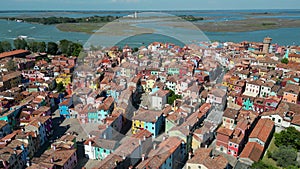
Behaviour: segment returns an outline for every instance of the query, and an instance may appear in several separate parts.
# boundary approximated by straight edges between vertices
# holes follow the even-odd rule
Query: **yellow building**
[[[154,85],[156,81],[156,76],[154,75],[150,75],[146,81],[146,92],[150,92],[154,86]]]
[[[133,120],[132,125],[132,134],[136,134],[140,129],[144,129],[145,128],[144,124],[145,125],[143,121],[137,120]]]
[[[56,82],[57,84],[62,83],[65,88],[68,84],[72,83],[71,82],[71,75],[66,74],[62,74],[57,77],[56,78]]]
[[[300,63],[300,54],[289,54],[288,59],[289,61],[293,62]]]

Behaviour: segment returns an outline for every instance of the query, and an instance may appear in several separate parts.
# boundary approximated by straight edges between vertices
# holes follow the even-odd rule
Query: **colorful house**
[[[141,109],[136,112],[132,119],[132,132],[134,135],[137,131],[142,130],[146,130],[150,131],[153,135],[153,137],[154,137],[158,136],[162,129],[163,123],[164,123],[164,119],[162,111],[158,111],[142,110]]]
[[[69,107],[70,109],[72,105],[73,106],[72,98],[70,98],[63,101],[63,102],[59,104],[59,110],[61,117],[70,118],[70,112]]]
[[[177,137],[168,137],[170,138],[165,138],[161,143],[157,145],[155,144],[152,149],[151,149],[147,158],[142,158],[142,160],[136,167],[136,169],[153,168],[173,169],[174,168],[182,168],[186,158],[184,153],[181,153],[185,151],[185,146],[182,145],[182,140]]]
[[[254,106],[254,98],[252,97],[243,97],[242,109],[245,110],[253,110]]]
[[[109,155],[113,152],[115,151],[115,150],[119,145],[117,141],[113,140],[96,138],[91,138],[84,142],[85,152],[86,156],[90,159],[103,160]]]
[[[56,76],[56,80],[55,78],[57,84],[62,83],[64,87],[67,87],[67,85],[71,84],[71,75],[65,74],[60,74],[57,78]]]
[[[4,121],[5,120],[0,120],[0,140],[3,136],[4,137],[12,132],[11,127],[8,122]]]
[[[282,101],[290,103],[296,104],[298,103],[300,88],[299,86],[291,84],[287,84],[283,90],[284,91]]]
[[[152,87],[153,88],[157,78],[155,75],[150,75],[146,80],[146,86],[145,91],[147,92],[151,92],[152,91]]]

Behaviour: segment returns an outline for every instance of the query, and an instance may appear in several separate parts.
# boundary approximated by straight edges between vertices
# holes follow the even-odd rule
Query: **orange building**
[[[284,89],[283,99],[281,99],[285,102],[297,104],[299,98],[300,86],[299,86],[292,84],[287,84]]]

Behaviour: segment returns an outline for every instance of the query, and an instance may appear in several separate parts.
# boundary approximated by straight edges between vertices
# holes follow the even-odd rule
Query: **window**
[[[281,121],[281,119],[278,119],[278,123],[282,122]]]

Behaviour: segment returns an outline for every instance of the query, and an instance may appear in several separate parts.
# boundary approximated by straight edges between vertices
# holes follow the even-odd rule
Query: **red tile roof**
[[[264,151],[264,147],[259,144],[256,142],[248,142],[240,155],[240,158],[247,158],[251,160],[256,162],[259,161],[262,156]]]
[[[15,50],[13,51],[12,51],[0,53],[0,59],[8,57],[11,57],[17,55],[30,53],[29,52],[28,50]]]
[[[257,138],[265,143],[266,143],[270,135],[272,134],[274,127],[275,124],[274,123],[272,120],[265,118],[267,119],[260,119],[251,133],[249,137],[250,138]]]

